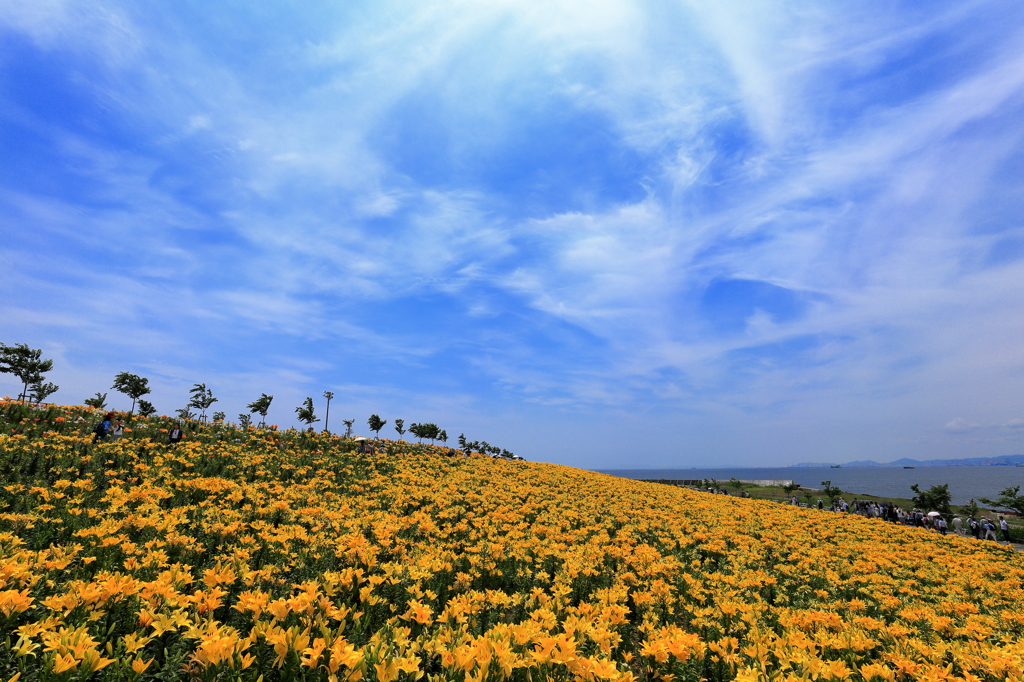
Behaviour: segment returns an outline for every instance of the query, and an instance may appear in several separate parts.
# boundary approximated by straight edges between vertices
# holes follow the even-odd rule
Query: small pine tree
[[[257,400],[247,406],[251,414],[259,413],[261,416],[260,426],[265,426],[266,417],[274,396],[263,393]]]
[[[200,410],[201,421],[206,421],[206,410],[214,403],[219,400],[212,395],[212,391],[206,387],[205,383],[196,383],[190,391],[192,397],[188,406]]]
[[[993,500],[985,497],[980,498],[983,503],[1012,510],[1019,514],[1024,515],[1024,497],[1019,494],[1021,486],[1017,485],[1005,488],[999,492],[999,497]]]
[[[844,491],[838,487],[831,485],[831,479],[820,483],[824,486],[823,491],[830,501],[832,508],[835,508],[838,499],[842,496]]]
[[[140,416],[147,417],[153,416],[157,411],[151,402],[144,399],[139,399],[138,405]]]
[[[315,422],[320,421],[315,415],[313,401],[311,397],[307,397],[303,404],[295,409],[298,419],[303,422],[309,427]]]
[[[951,500],[951,494],[948,489],[948,484],[938,485],[933,485],[927,491],[921,492],[918,483],[910,486],[915,495],[912,499],[914,506],[920,509],[931,511],[937,511],[946,516],[952,516],[952,511],[950,506]]]
[[[114,382],[111,388],[126,395],[132,399],[132,406],[129,415],[133,415],[137,400],[143,396],[152,392],[148,385],[148,379],[126,372],[121,372],[115,376]]]
[[[440,429],[435,423],[427,423],[420,426],[423,427],[424,436],[430,440],[432,445],[439,436]]]
[[[375,432],[377,438],[379,438],[379,431],[387,424],[387,420],[382,420],[378,415],[374,414],[370,416],[367,422],[370,429]]]
[[[42,349],[32,349],[25,343],[10,346],[0,343],[0,373],[9,373],[15,375],[22,382],[23,386],[19,400],[26,400],[31,385],[44,380],[43,373],[51,370],[54,362],[49,359],[45,360],[41,358]]]
[[[43,382],[41,379],[30,386],[30,398],[31,402],[38,404],[42,403],[46,398],[59,390],[58,386],[49,382]]]
[[[394,427],[400,438],[403,436],[406,431],[404,427],[404,419],[395,419]]]
[[[90,406],[101,411],[106,408],[106,401],[107,393],[103,393],[97,392],[93,398],[88,398],[83,401],[84,405]]]
[[[346,430],[344,436],[346,438],[350,438],[352,434],[352,431],[355,419],[350,419],[342,420],[346,427]]]

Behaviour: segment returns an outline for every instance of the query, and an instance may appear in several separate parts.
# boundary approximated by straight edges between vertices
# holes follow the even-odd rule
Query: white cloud
[[[143,45],[138,30],[126,13],[104,2],[79,3],[68,0],[6,0],[0,6],[0,24],[28,36],[42,48],[69,50],[95,57],[109,67],[122,67],[137,59]]]
[[[976,430],[981,427],[977,423],[971,422],[961,417],[957,417],[944,426],[945,430],[952,433],[964,433]]]
[[[194,115],[189,117],[187,129],[188,132],[194,132],[200,130],[207,130],[212,128],[212,121],[207,115]]]
[[[27,112],[13,112],[91,187],[88,202],[7,188],[0,197],[5,219],[66,245],[51,258],[8,269],[3,281],[46,305],[5,303],[11,331],[58,330],[137,352],[174,355],[168,373],[188,367],[178,350],[192,342],[184,330],[151,322],[181,307],[197,325],[316,341],[413,363],[458,340],[411,339],[372,320],[373,307],[419,295],[446,295],[467,311],[467,326],[521,312],[523,330],[473,338],[475,366],[498,385],[547,405],[649,405],[653,396],[724,420],[786,404],[825,423],[897,413],[932,434],[936,417],[968,403],[983,422],[1019,428],[1006,405],[1018,404],[1022,324],[1021,263],[984,264],[998,236],[980,234],[973,215],[995,195],[1017,196],[1020,179],[1005,165],[1022,149],[1018,121],[1024,84],[1021,32],[1007,29],[982,52],[957,42],[980,3],[933,11],[926,21],[900,10],[744,2],[658,7],[633,3],[391,3],[370,7],[344,25],[300,34],[269,26],[293,75],[283,83],[213,47],[210,36],[166,32],[144,11],[18,0],[0,6],[0,21],[47,50],[66,50],[96,69],[95,90],[146,144],[116,145]],[[647,193],[642,199],[583,201],[523,218],[515,184],[429,170],[414,174],[395,160],[419,139],[385,152],[383,122],[417,96],[438,110],[436,134],[451,166],[513,138],[552,102],[593,115],[616,146],[638,153],[634,182]],[[807,314],[784,323],[756,310],[742,335],[721,336],[701,325],[698,300],[708,283],[726,277],[772,282],[807,298]],[[973,55],[941,78],[904,79],[889,62],[923,39]],[[743,351],[807,337],[818,340],[795,362],[770,350],[736,369]],[[93,272],[72,250],[97,235],[107,242],[111,272]],[[558,322],[588,335],[586,355],[549,329]],[[958,434],[987,428],[957,417],[944,430]],[[317,368],[300,368],[280,381],[309,381]],[[1020,222],[1019,202],[997,221]],[[549,333],[561,354],[531,339]],[[582,178],[599,162],[588,159],[574,171]]]

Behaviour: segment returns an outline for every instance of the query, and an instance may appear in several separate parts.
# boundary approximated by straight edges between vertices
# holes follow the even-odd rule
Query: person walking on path
[[[984,540],[988,540],[991,535],[991,539],[998,542],[998,538],[995,531],[996,527],[994,523],[988,518],[983,519],[983,524],[985,531]]]
[[[111,428],[111,421],[114,416],[114,413],[108,413],[101,422],[94,430],[94,436],[92,442],[94,444],[101,440],[106,440],[106,439]]]
[[[1005,518],[999,515],[999,523],[1004,539],[1007,543],[1011,543],[1010,536],[1008,530],[1008,524]]]
[[[169,438],[169,444],[176,444],[180,442],[183,436],[182,430],[178,424],[175,424],[170,433]]]
[[[962,519],[958,516],[954,516],[952,523],[954,531],[957,535],[964,535],[963,524]]]

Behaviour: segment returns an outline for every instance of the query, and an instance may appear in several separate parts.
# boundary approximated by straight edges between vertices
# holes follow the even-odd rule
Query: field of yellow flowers
[[[177,447],[166,444],[167,418],[134,419],[120,441],[91,445],[90,427],[100,418],[88,408],[37,408],[0,402],[0,464],[4,477],[0,507],[0,680],[415,680],[889,680],[1024,680],[1024,561],[1008,548],[862,518],[625,480],[549,464],[444,456],[445,449],[390,441],[374,455],[357,455],[353,442],[331,435],[199,425]]]

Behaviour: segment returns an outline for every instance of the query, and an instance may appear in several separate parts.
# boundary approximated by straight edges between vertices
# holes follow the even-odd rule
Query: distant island
[[[1011,466],[1024,465],[1024,455],[1008,455],[1010,456],[948,459],[919,460],[904,458],[887,463],[882,463],[871,460],[860,460],[843,463],[841,467],[904,467],[908,466],[921,467],[976,466]],[[800,463],[791,465],[790,468],[826,468],[838,466],[833,462],[822,462],[820,463]]]

